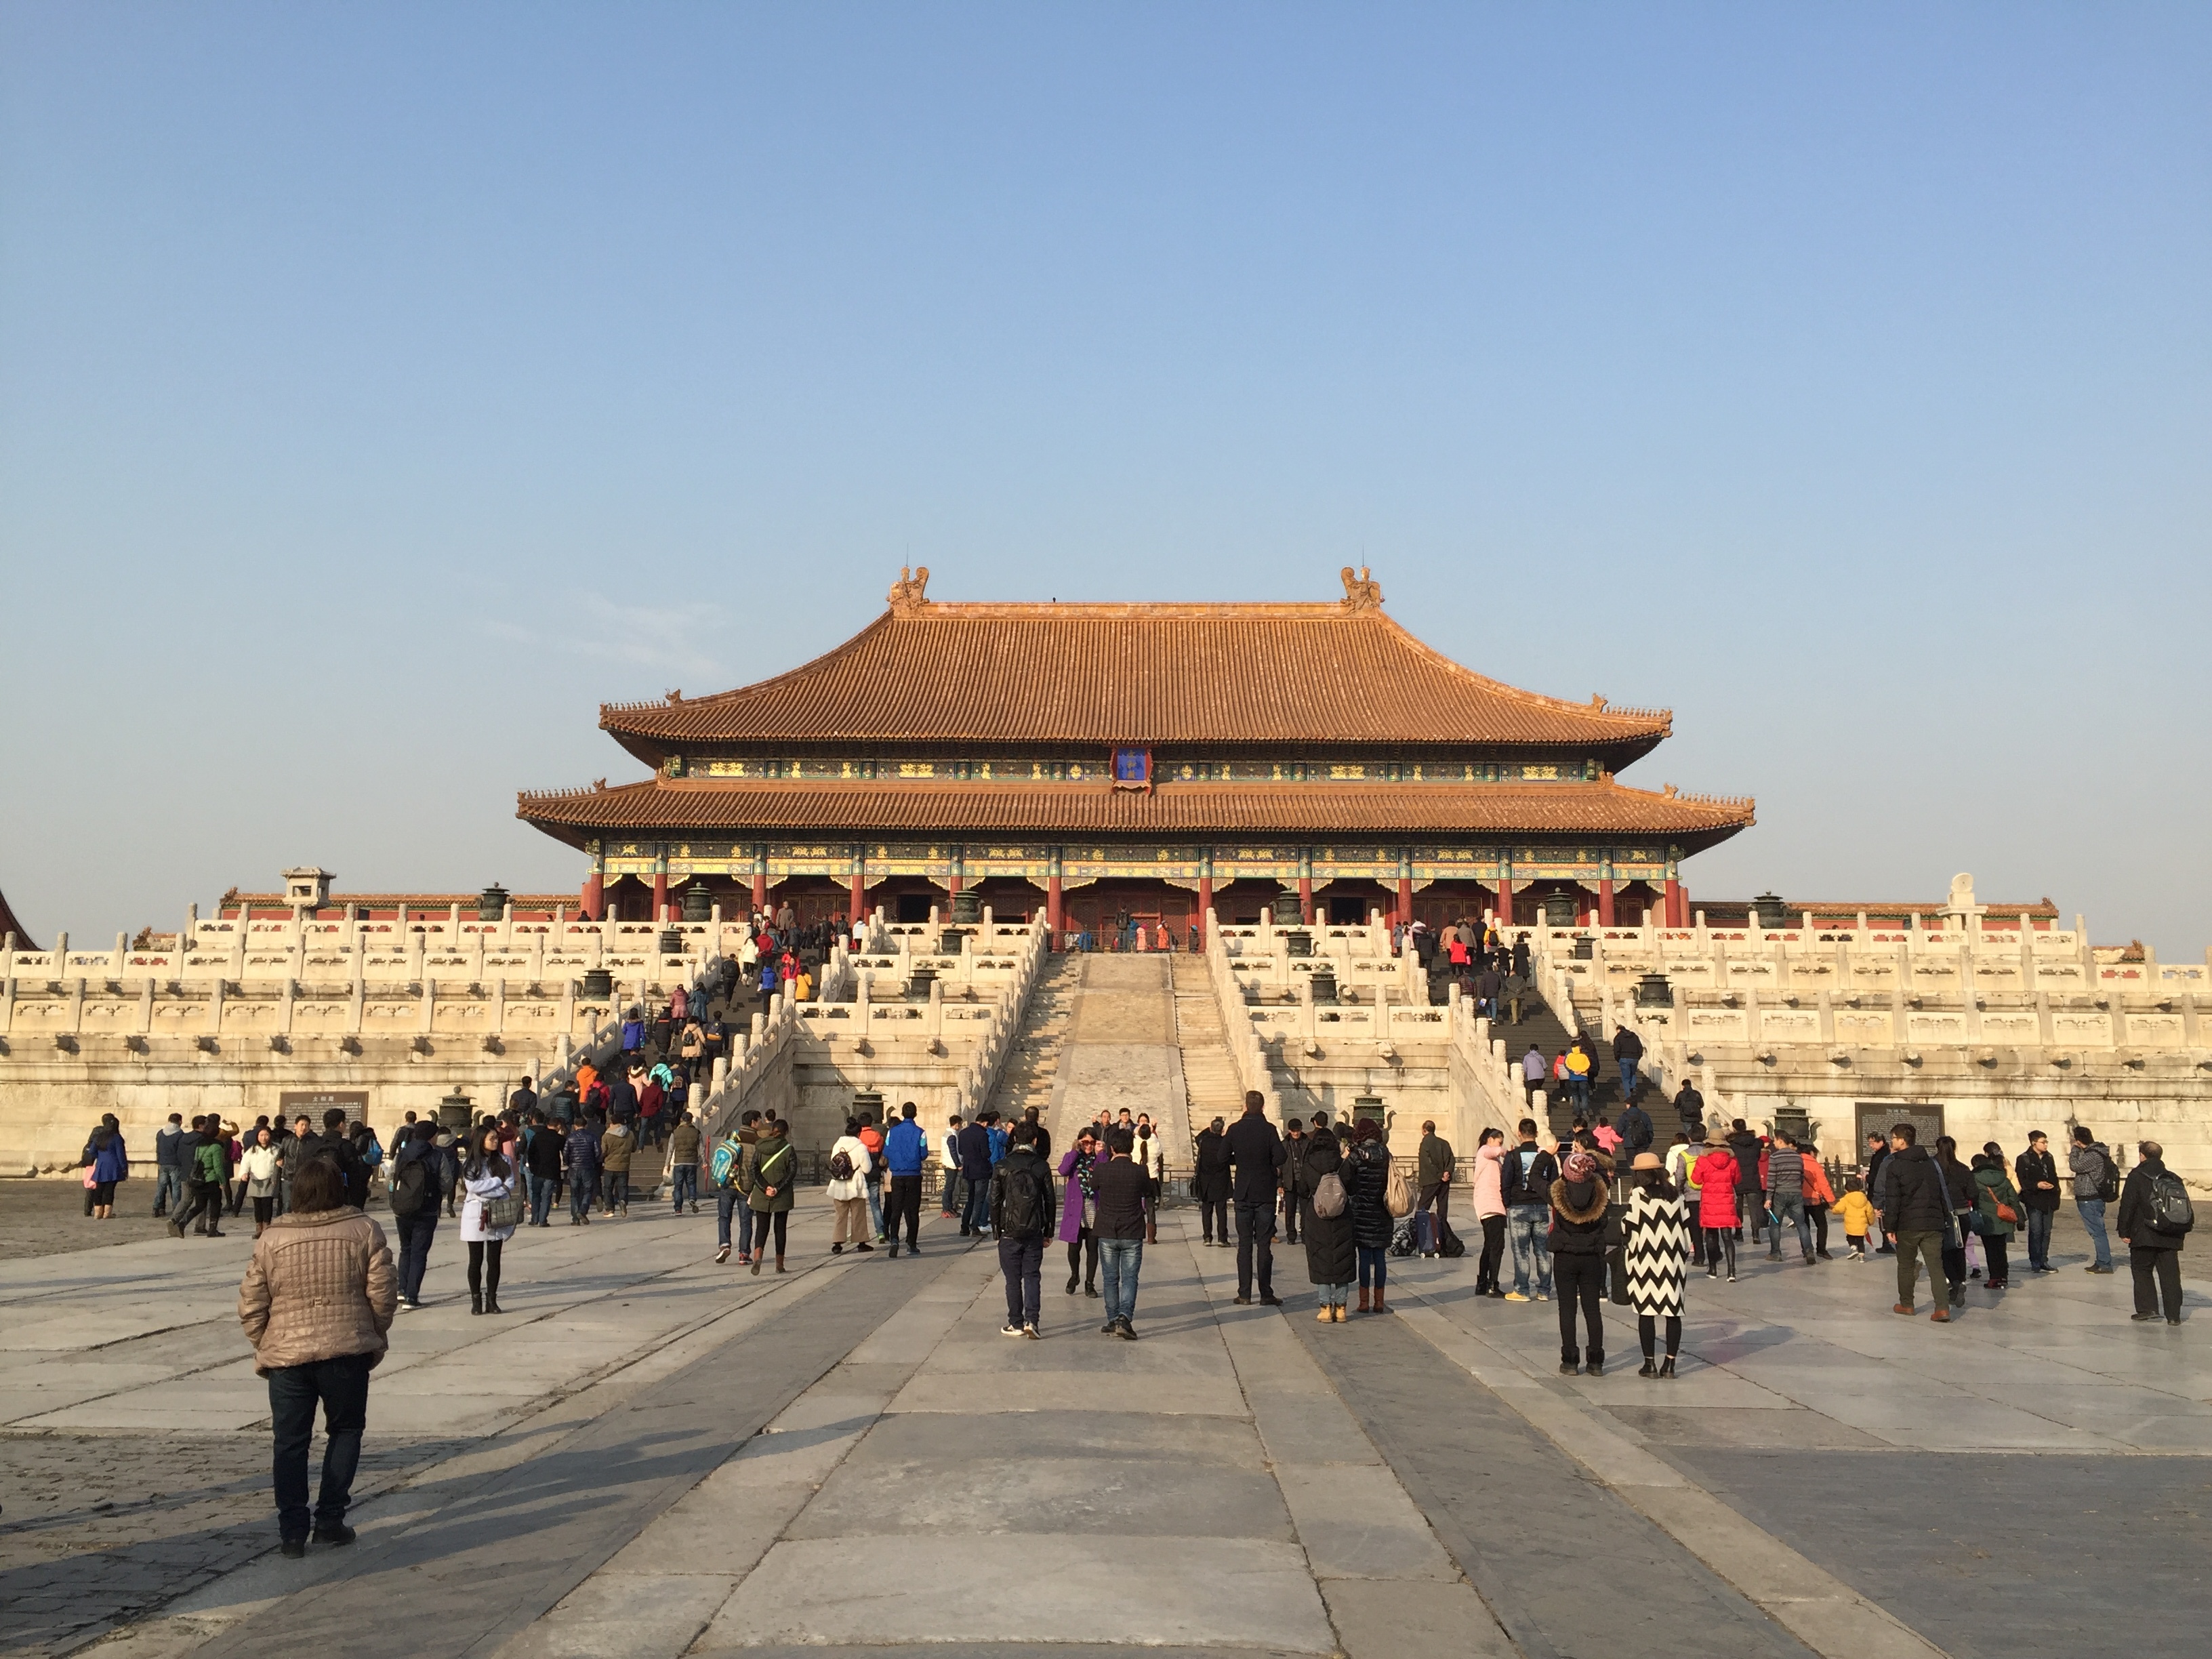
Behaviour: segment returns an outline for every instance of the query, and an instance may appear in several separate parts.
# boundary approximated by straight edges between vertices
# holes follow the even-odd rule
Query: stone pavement
[[[1802,1655],[2196,1654],[2203,1645],[2212,1369],[2200,1349],[2201,1285],[2179,1330],[2128,1323],[2126,1280],[2063,1273],[1978,1303],[1952,1328],[1896,1318],[1887,1265],[1750,1263],[1736,1286],[1692,1280],[1683,1376],[1668,1384],[1637,1378],[1633,1321],[1611,1317],[1607,1377],[1559,1376],[1554,1308],[1472,1298],[1473,1261],[1394,1261],[1394,1316],[1319,1326],[1298,1249],[1278,1251],[1285,1310],[1234,1306],[1234,1254],[1196,1246],[1179,1211],[1146,1255],[1137,1344],[1101,1336],[1099,1302],[1062,1294],[1058,1249],[1047,1251],[1045,1341],[1007,1340],[994,1250],[927,1228],[920,1261],[825,1255],[826,1219],[810,1205],[794,1227],[792,1277],[757,1279],[710,1263],[711,1216],[522,1235],[496,1322],[442,1306],[403,1318],[374,1392],[359,1543],[289,1563],[276,1556],[265,1486],[265,1406],[228,1316],[242,1248],[141,1245],[0,1266],[11,1341],[0,1358],[7,1510],[0,1521],[0,1651],[65,1651],[116,1628],[103,1654],[600,1656],[806,1652],[1047,1654]],[[458,1250],[442,1240],[429,1287],[450,1297]]]
[[[1187,1168],[1190,1157],[1192,1127],[1186,1122],[1185,1094],[1170,973],[1176,957],[1163,954],[1083,954],[1072,1024],[1060,1054],[1049,1113],[1043,1115],[1051,1135],[1055,1164],[1082,1126],[1092,1122],[1102,1109],[1116,1119],[1124,1106],[1134,1114],[1150,1112],[1170,1161]]]

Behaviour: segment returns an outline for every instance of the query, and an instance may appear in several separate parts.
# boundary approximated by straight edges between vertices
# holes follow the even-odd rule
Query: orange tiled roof
[[[1613,781],[1568,784],[1421,784],[1382,787],[1166,782],[1152,793],[1115,789],[1108,784],[981,785],[927,781],[652,780],[613,787],[520,795],[517,816],[574,845],[605,831],[880,833],[1212,836],[1370,834],[1378,836],[1558,835],[1663,836],[1688,848],[1711,845],[1753,822],[1753,801],[1667,794],[1630,788]]]
[[[953,604],[923,599],[927,569],[893,589],[891,609],[852,639],[812,661],[771,679],[706,697],[602,707],[600,724],[649,764],[692,745],[854,743],[1229,745],[1558,746],[1608,758],[1616,770],[1669,734],[1669,713],[1568,702],[1518,690],[1470,671],[1419,641],[1382,611],[1379,587],[1346,569],[1343,601],[1305,604]]]

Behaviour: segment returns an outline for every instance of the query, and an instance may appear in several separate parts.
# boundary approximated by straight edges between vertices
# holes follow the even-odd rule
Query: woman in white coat
[[[870,1222],[866,1196],[872,1161],[866,1143],[860,1139],[858,1121],[848,1118],[844,1133],[834,1144],[830,1155],[826,1193],[835,1208],[832,1254],[842,1254],[846,1243],[852,1242],[861,1253],[873,1250],[869,1240]]]
[[[278,1155],[270,1128],[265,1124],[257,1127],[252,1144],[246,1148],[237,1171],[254,1206],[255,1237],[259,1237],[272,1219],[277,1189]]]
[[[462,1177],[465,1197],[461,1218],[461,1236],[468,1252],[467,1277],[473,1314],[501,1314],[496,1297],[501,1274],[501,1255],[503,1243],[511,1237],[521,1216],[516,1172],[502,1152],[500,1130],[495,1123],[477,1131]]]

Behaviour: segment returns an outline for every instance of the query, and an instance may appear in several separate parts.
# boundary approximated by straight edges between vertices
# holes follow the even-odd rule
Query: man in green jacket
[[[680,1114],[678,1124],[669,1136],[669,1154],[672,1197],[675,1213],[683,1214],[688,1199],[690,1213],[698,1213],[698,1171],[703,1136],[687,1109]]]

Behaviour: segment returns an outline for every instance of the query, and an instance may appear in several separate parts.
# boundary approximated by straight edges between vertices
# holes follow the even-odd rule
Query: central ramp
[[[1187,1162],[1189,1143],[1170,969],[1173,957],[1164,955],[1090,955],[1080,956],[1071,1023],[1060,1056],[1048,1121],[1055,1157],[1073,1144],[1074,1134],[1104,1109],[1116,1121],[1121,1109],[1150,1115],[1173,1162]]]

